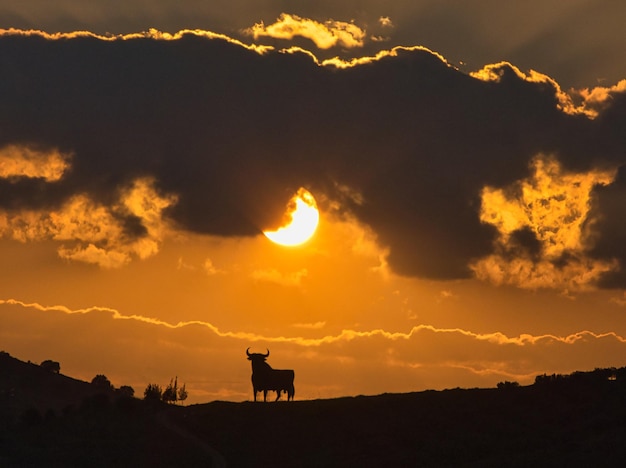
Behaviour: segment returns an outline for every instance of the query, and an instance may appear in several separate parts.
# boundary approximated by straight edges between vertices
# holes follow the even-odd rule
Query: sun
[[[300,245],[308,241],[314,234],[319,223],[319,212],[317,208],[315,200],[312,194],[304,188],[300,188],[296,194],[292,197],[287,206],[287,212],[285,213],[286,223],[274,231],[263,231],[264,235],[273,242],[285,246],[295,246]]]

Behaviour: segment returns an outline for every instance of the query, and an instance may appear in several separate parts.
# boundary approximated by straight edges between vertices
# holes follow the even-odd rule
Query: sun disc
[[[300,245],[306,242],[312,237],[316,230],[319,223],[319,213],[313,195],[304,188],[300,188],[292,198],[288,204],[288,212],[286,213],[288,222],[274,231],[264,231],[264,235],[273,242],[285,246],[295,246]]]

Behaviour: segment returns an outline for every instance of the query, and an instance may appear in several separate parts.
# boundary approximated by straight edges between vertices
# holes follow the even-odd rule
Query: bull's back
[[[258,389],[276,390],[281,389],[286,389],[293,386],[293,382],[295,377],[295,372],[291,370],[272,369],[272,371],[260,373],[255,372],[252,376],[252,382],[254,387]]]
[[[295,377],[295,373],[294,370],[276,370],[276,372],[279,372],[282,378],[287,379],[291,379],[292,381]]]

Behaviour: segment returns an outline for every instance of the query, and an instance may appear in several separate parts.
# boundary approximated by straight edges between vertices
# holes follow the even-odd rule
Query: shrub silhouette
[[[187,400],[188,394],[185,383],[180,388],[178,385],[177,377],[171,379],[164,391],[161,386],[157,384],[149,384],[144,391],[144,400],[159,401],[170,404],[175,404],[179,401]]]
[[[502,381],[504,382],[499,382],[496,387],[500,390],[510,390],[516,388],[520,386],[518,382],[514,381]]]
[[[188,395],[188,393],[186,390],[186,384],[183,384],[183,386],[179,388],[178,393],[178,400],[182,402],[183,402],[187,399]]]
[[[162,394],[162,399],[165,403],[169,403],[176,404],[178,397],[178,391],[177,376],[175,379],[171,379],[170,382]]]
[[[41,362],[40,366],[44,369],[51,372],[59,374],[60,372],[60,363],[55,361],[49,360],[45,360]]]
[[[99,390],[102,391],[110,391],[114,389],[114,387],[106,376],[102,374],[98,374],[92,379],[91,384]]]
[[[118,394],[122,397],[134,397],[134,393],[135,393],[134,389],[130,386],[126,385],[122,385],[118,390]]]
[[[144,391],[144,400],[155,401],[160,401],[163,393],[162,388],[157,384],[149,383]]]

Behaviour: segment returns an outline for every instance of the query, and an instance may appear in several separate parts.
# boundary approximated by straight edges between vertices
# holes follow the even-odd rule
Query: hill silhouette
[[[172,430],[171,426],[157,417],[167,405],[156,402],[146,402],[127,396],[122,392],[98,386],[47,370],[39,365],[23,362],[0,351],[0,467],[111,467],[140,466],[163,467],[186,466],[208,466],[206,449],[179,430]]]
[[[24,362],[11,356],[5,352],[0,352],[0,424],[6,424],[12,422],[28,409],[39,411],[43,413],[49,411],[61,411],[99,392],[93,386],[86,382],[53,372],[38,364]]]
[[[0,356],[0,410],[4,423],[0,427],[0,466],[193,466],[270,467],[433,467],[622,466],[626,457],[626,384],[623,369],[599,369],[567,375],[538,375],[534,385],[522,386],[508,382],[489,389],[462,389],[274,403],[249,402],[235,403],[219,401],[185,407],[161,404],[110,394],[94,393],[91,384],[53,373],[40,374],[39,366],[22,362],[5,354]],[[34,407],[40,412],[40,419],[24,418]],[[12,385],[15,395],[6,394],[7,382]]]

